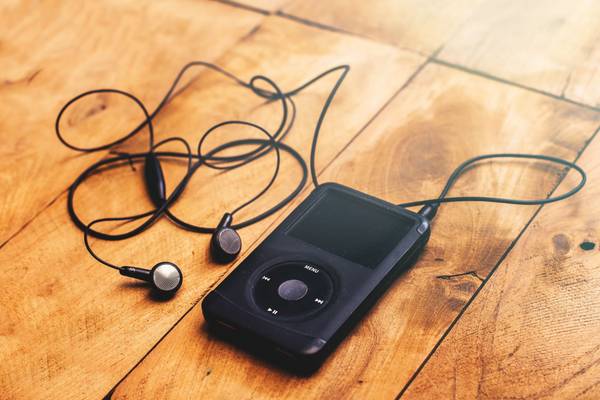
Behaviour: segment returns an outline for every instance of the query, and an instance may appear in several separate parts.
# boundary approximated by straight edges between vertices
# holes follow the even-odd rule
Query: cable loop
[[[78,228],[84,232],[84,243],[89,253],[98,261],[111,268],[120,268],[100,257],[90,248],[89,235],[106,240],[120,240],[130,238],[144,231],[164,215],[181,228],[199,233],[212,233],[216,227],[193,224],[175,216],[170,208],[183,193],[191,178],[201,166],[224,171],[239,168],[275,150],[276,160],[274,171],[267,185],[256,194],[232,210],[231,215],[253,203],[266,193],[274,184],[280,171],[281,151],[288,153],[299,164],[303,174],[296,186],[286,197],[270,208],[244,221],[233,224],[231,228],[240,229],[261,221],[281,209],[298,195],[305,186],[309,172],[314,186],[319,186],[315,164],[318,139],[326,114],[338,90],[351,68],[347,65],[340,65],[325,71],[291,91],[284,92],[268,77],[261,75],[253,76],[248,83],[220,67],[203,61],[194,61],[184,65],[157,106],[151,114],[140,99],[128,92],[116,89],[97,89],[82,93],[69,100],[59,111],[55,124],[55,131],[58,138],[64,145],[73,150],[88,153],[107,150],[116,156],[98,161],[84,170],[69,187],[67,202],[69,215]],[[465,201],[476,201],[526,205],[540,205],[562,200],[577,193],[586,184],[586,175],[582,168],[573,162],[546,155],[511,153],[499,153],[473,157],[460,164],[449,177],[440,195],[436,198],[403,203],[398,205],[404,207],[425,206],[427,216],[432,219],[441,203]],[[155,144],[153,121],[174,95],[177,87],[185,73],[194,66],[201,66],[217,72],[260,97],[266,99],[266,104],[280,100],[281,118],[277,128],[272,134],[265,128],[253,122],[240,120],[230,120],[217,123],[205,131],[198,142],[196,155],[192,152],[190,144],[180,136],[169,137]],[[129,164],[135,170],[133,163],[149,159],[157,163],[161,159],[187,159],[186,172],[169,195],[161,198],[155,209],[136,215],[122,217],[100,218],[85,224],[79,217],[74,206],[74,197],[78,187],[91,175],[100,173],[107,169]],[[575,187],[563,194],[542,199],[523,200],[496,197],[474,196],[447,197],[449,190],[470,165],[482,160],[497,158],[533,159],[557,163],[576,170],[582,178]],[[99,93],[110,93],[125,96],[139,106],[145,118],[136,128],[118,139],[106,144],[87,148],[68,143],[64,138],[60,129],[60,122],[67,109],[82,98]],[[292,98],[314,83],[326,76],[337,71],[341,72],[325,100],[314,129],[311,143],[309,167],[299,152],[282,141],[293,128],[296,116],[296,106]],[[202,148],[207,138],[222,128],[235,125],[251,127],[268,138],[242,138],[222,143],[207,151]],[[148,129],[149,146],[147,152],[131,153],[118,152],[114,147],[133,137],[147,125]],[[114,234],[98,231],[92,227],[102,222],[119,221],[130,222],[146,218],[142,223],[129,231]],[[171,142],[178,142],[184,145],[186,152],[157,151],[159,147]],[[253,145],[253,150],[229,156],[221,155],[225,150]],[[266,83],[270,88],[258,87],[258,83]]]
[[[282,208],[298,195],[307,182],[308,168],[303,158],[296,150],[282,142],[294,125],[296,114],[296,107],[292,97],[322,77],[343,68],[347,73],[348,66],[336,67],[322,73],[318,77],[287,93],[282,92],[275,82],[265,76],[259,75],[252,77],[248,83],[220,67],[210,63],[199,61],[195,61],[187,64],[180,70],[164,96],[151,114],[140,99],[131,93],[117,89],[100,89],[87,91],[76,96],[65,104],[58,113],[55,123],[55,132],[60,142],[72,150],[89,153],[107,150],[114,156],[99,161],[86,168],[69,187],[67,202],[69,215],[78,228],[84,232],[84,244],[92,256],[101,263],[112,268],[120,268],[95,254],[89,244],[89,235],[105,240],[121,240],[130,238],[146,230],[164,215],[181,228],[197,232],[212,233],[215,228],[211,226],[201,226],[187,222],[174,215],[170,207],[181,196],[195,172],[202,166],[222,170],[229,170],[241,167],[275,150],[276,160],[274,171],[267,185],[256,194],[235,208],[230,214],[234,214],[253,203],[267,192],[274,184],[280,171],[281,151],[288,153],[301,166],[302,176],[295,188],[282,200],[268,209],[247,220],[231,225],[235,230],[251,225],[268,217]],[[174,95],[179,84],[186,72],[194,66],[202,66],[219,73],[248,89],[259,97],[272,101],[280,101],[281,117],[278,127],[272,134],[265,128],[253,122],[237,120],[224,121],[209,128],[200,138],[197,148],[197,154],[193,154],[189,143],[181,137],[170,137],[155,143],[153,121]],[[74,203],[75,194],[80,185],[90,176],[112,168],[128,164],[135,170],[134,164],[147,159],[150,155],[158,159],[183,158],[187,159],[186,172],[169,195],[154,209],[137,215],[96,219],[88,223],[84,223],[77,214]],[[87,96],[101,93],[108,93],[121,95],[133,101],[143,112],[144,120],[134,129],[114,141],[94,147],[82,147],[69,143],[63,136],[61,129],[61,121],[66,112],[73,104]],[[207,138],[221,128],[233,125],[248,126],[259,131],[266,139],[245,138],[226,142],[206,151],[202,148]],[[148,127],[149,146],[146,152],[132,153],[120,152],[114,148],[136,135],[146,126]],[[118,221],[131,222],[145,218],[142,223],[126,232],[118,233],[109,233],[100,231],[94,228],[95,224]],[[186,152],[158,151],[158,148],[170,142],[178,142],[184,145]],[[226,149],[254,146],[253,150],[230,156],[221,155]],[[345,73],[338,78],[334,92],[344,78]],[[330,105],[332,95],[326,100],[325,109]],[[320,121],[315,130],[315,139],[320,128]],[[268,89],[257,87],[262,83],[267,84]]]

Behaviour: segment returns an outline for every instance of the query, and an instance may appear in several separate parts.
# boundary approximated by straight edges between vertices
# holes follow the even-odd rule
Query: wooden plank
[[[432,238],[418,264],[401,277],[370,314],[313,377],[306,379],[291,376],[209,335],[204,328],[200,309],[197,305],[116,389],[113,399],[182,398],[192,395],[201,398],[391,398],[398,393],[482,281],[478,278],[486,276],[534,212],[534,208],[492,204],[456,204],[442,207],[434,225]],[[413,200],[436,195],[454,167],[467,158],[483,153],[508,151],[541,153],[573,158],[600,123],[600,114],[534,93],[437,65],[428,65],[383,111],[372,123],[323,173],[321,181],[336,181],[394,202]],[[470,171],[451,192],[457,195],[470,193],[524,197],[546,196],[558,179],[560,172],[547,166],[518,163],[500,163]],[[444,276],[468,271],[472,273],[451,280]]]
[[[123,278],[93,261],[83,248],[81,233],[70,223],[65,208],[65,195],[61,197],[30,225],[5,245],[0,255],[5,285],[0,297],[0,343],[2,361],[0,365],[0,391],[9,398],[98,398],[105,395],[181,317],[227,269],[212,263],[208,258],[209,236],[182,231],[164,219],[142,235],[123,242],[92,241],[97,252],[115,262],[149,267],[161,260],[171,260],[181,267],[185,275],[183,287],[175,298],[167,302],[156,301],[149,296],[146,288]],[[350,63],[353,68],[338,96],[325,124],[319,155],[320,168],[333,159],[337,153],[395,93],[423,61],[421,57],[399,51],[395,48],[308,27],[273,16],[220,59],[219,64],[247,79],[258,73],[268,74],[286,89],[295,87],[324,70],[339,63]],[[177,134],[197,141],[201,133],[214,123],[229,118],[242,118],[263,123],[271,130],[279,123],[280,111],[278,104],[265,106],[261,100],[213,73],[200,73],[164,111],[156,123],[159,138]],[[214,226],[225,211],[239,204],[264,186],[273,170],[274,155],[270,155],[246,167],[224,174],[200,170],[173,210],[190,221]],[[92,177],[75,198],[85,220],[104,215],[130,215],[149,208],[140,170],[134,171],[127,166]],[[307,156],[317,115],[335,79],[330,77],[297,96],[298,119],[288,141]],[[272,191],[239,217],[255,215],[286,195],[300,177],[300,170],[288,156],[284,156],[281,173]],[[247,249],[274,219],[269,219],[240,232]],[[174,185],[174,176],[182,173],[181,163],[165,163],[168,184]],[[253,132],[222,132],[210,141],[209,147],[235,134],[249,137]]]
[[[515,2],[508,0],[494,0],[486,2],[476,11],[446,46],[440,55],[442,59],[557,95],[566,97],[593,106],[600,106],[600,94],[597,89],[600,85],[600,29],[597,23],[600,18],[600,3],[591,1],[576,2],[565,0],[532,0]]]
[[[0,13],[0,46],[0,136],[2,140],[0,163],[2,190],[0,197],[0,245],[4,243],[61,193],[90,160],[101,156],[82,157],[60,144],[54,133],[54,122],[59,109],[67,100],[85,90],[102,87],[115,87],[132,91],[150,107],[155,106],[182,65],[194,58],[213,60],[255,27],[263,19],[261,15],[212,2],[178,1],[176,7],[155,1],[141,8],[138,2],[105,0],[84,3],[51,1],[40,3],[28,1],[4,4]],[[80,104],[63,129],[69,139],[81,145],[106,143],[136,126],[142,118],[140,111],[117,96],[98,96]],[[221,34],[224,21],[228,21],[227,35]]]
[[[600,218],[594,207],[600,194],[600,141],[597,136],[584,153],[579,163],[588,173],[588,184],[581,193],[561,203],[545,206],[437,350],[401,399],[436,398],[477,399],[596,399],[600,398],[600,339],[597,334],[600,321],[600,257],[599,246]],[[578,181],[577,173],[571,173],[556,192],[564,192]]]
[[[428,55],[435,51],[446,42],[463,21],[467,19],[483,0],[462,0],[450,2],[441,0],[423,2],[418,0],[383,0],[366,2],[359,0],[332,0],[328,1],[312,0],[296,0],[287,4],[283,8],[283,12],[297,18],[371,38]]]

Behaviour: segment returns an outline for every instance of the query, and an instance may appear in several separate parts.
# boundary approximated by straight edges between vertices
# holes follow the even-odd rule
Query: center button
[[[291,301],[296,301],[301,299],[307,294],[308,290],[307,285],[303,282],[299,280],[295,279],[291,279],[284,282],[280,284],[277,291],[280,297],[286,300]]]

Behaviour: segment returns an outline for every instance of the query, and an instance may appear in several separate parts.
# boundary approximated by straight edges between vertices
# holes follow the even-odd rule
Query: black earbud
[[[232,215],[228,213],[225,213],[213,234],[211,240],[211,254],[214,260],[220,263],[228,263],[234,260],[240,252],[242,243],[239,234],[231,227],[232,219]]]
[[[121,267],[119,270],[121,275],[127,276],[149,282],[152,286],[160,295],[167,296],[172,296],[182,286],[183,276],[181,271],[175,264],[168,262],[161,262],[157,264],[150,270],[142,268],[132,267]]]

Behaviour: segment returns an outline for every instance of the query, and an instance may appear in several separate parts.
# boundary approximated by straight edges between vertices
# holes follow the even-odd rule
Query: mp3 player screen
[[[414,225],[414,221],[389,211],[382,207],[367,201],[361,200],[337,191],[327,191],[291,228],[286,234],[353,262],[372,269],[376,267],[391,251],[395,247]]]

